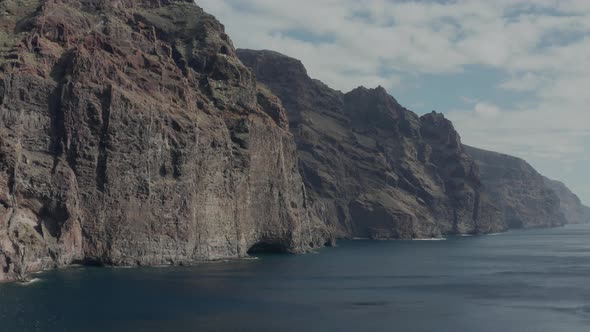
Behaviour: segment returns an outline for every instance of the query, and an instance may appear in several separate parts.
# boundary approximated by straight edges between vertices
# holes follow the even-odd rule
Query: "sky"
[[[590,204],[590,118],[590,0],[256,0],[196,0],[197,4],[218,18],[225,26],[236,47],[274,50],[301,60],[312,77],[345,92],[361,85],[368,87],[383,86],[403,105],[419,114],[436,110],[452,120],[465,144],[517,156],[525,159],[544,175],[565,182],[585,203]]]

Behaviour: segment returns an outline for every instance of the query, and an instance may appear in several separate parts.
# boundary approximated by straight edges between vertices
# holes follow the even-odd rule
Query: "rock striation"
[[[568,221],[562,212],[559,196],[552,187],[547,185],[545,178],[541,175],[530,165],[525,161],[519,158],[503,154],[465,146],[465,150],[476,160],[480,167],[482,181],[497,204],[502,208],[507,225],[511,228],[523,228],[552,227],[565,225]]]
[[[569,189],[564,183],[544,177],[545,185],[556,193],[560,200],[560,210],[565,217],[568,224],[579,224],[590,223],[590,208],[582,204],[580,198]]]
[[[270,51],[235,50],[222,25],[190,0],[0,0],[0,281],[25,279],[30,272],[77,263],[107,265],[189,264],[193,262],[242,257],[256,251],[304,252],[333,242],[335,238],[408,239],[438,237],[448,234],[484,234],[512,228],[545,227],[589,221],[590,211],[562,184],[545,179],[521,159],[464,146],[452,123],[436,111],[421,117],[403,107],[381,87],[374,89],[360,87],[345,94],[309,77],[301,61]]]
[[[323,224],[307,209],[306,190],[299,174],[295,146],[281,101],[257,83],[253,75],[237,58],[231,42],[220,23],[189,0],[0,0],[0,281],[24,278],[30,272],[77,262],[121,265],[183,264],[197,261],[246,256],[250,248],[263,248],[291,252],[301,252],[324,244],[327,236]]]
[[[238,55],[244,64],[251,68],[257,78],[282,100],[287,112],[290,128],[296,140],[300,169],[307,189],[311,209],[325,222],[336,237],[364,237],[380,239],[438,237],[445,234],[476,234],[503,231],[505,227],[500,211],[487,195],[480,180],[478,166],[464,150],[458,133],[444,116],[435,112],[420,117],[403,107],[381,87],[374,89],[359,88],[344,94],[310,78],[301,62],[278,53],[269,51],[238,50]]]

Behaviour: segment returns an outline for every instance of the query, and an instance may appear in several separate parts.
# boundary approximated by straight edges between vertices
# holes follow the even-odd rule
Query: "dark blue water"
[[[0,285],[0,331],[126,331],[222,331],[417,331],[586,332],[590,331],[590,226],[572,226],[558,229],[513,232],[496,236],[451,238],[445,241],[342,241],[339,247],[323,249],[319,253],[297,256],[264,256],[256,260],[217,263],[185,268],[115,269],[75,268],[36,275],[41,281],[27,285]]]

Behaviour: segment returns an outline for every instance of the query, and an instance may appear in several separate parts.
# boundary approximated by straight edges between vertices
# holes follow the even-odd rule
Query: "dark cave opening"
[[[80,265],[88,267],[103,267],[108,265],[100,259],[98,258],[94,258],[86,257],[86,258],[75,260],[71,263],[74,265]]]
[[[247,251],[248,255],[267,254],[283,254],[287,252],[285,246],[281,244],[276,242],[272,242],[260,241],[251,246],[249,250]]]

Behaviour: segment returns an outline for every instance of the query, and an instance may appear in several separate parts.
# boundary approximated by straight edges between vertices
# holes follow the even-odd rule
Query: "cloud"
[[[583,117],[571,112],[557,113],[550,110],[513,110],[500,112],[497,108],[485,106],[481,108],[486,116],[477,111],[477,106],[475,112],[459,111],[448,112],[447,116],[453,121],[462,135],[464,141],[470,144],[487,149],[509,153],[535,161],[546,159],[553,161],[558,160],[560,164],[569,163],[575,163],[581,160],[587,160],[590,137],[590,131],[586,125],[590,119],[590,113]],[[494,116],[489,116],[486,112],[491,112]]]
[[[403,71],[431,73],[460,72],[467,64],[480,64],[512,70],[534,69],[543,68],[550,64],[551,55],[558,50],[542,44],[550,36],[587,32],[589,10],[579,1],[568,1],[516,0],[465,0],[438,2],[432,1],[342,0],[302,0],[295,2],[268,0],[202,0],[196,2],[221,18],[240,47],[273,47],[291,51],[296,47],[295,54],[311,66],[329,61],[332,69],[341,69],[343,64],[379,74],[380,64]],[[289,33],[294,31],[302,32],[306,36],[322,36],[327,42],[319,43],[310,38],[299,40],[297,36]],[[298,49],[303,43],[308,47]],[[354,60],[347,63],[338,60]]]
[[[525,73],[517,76],[505,81],[499,85],[499,88],[507,90],[515,91],[519,92],[536,91],[542,87],[549,83],[546,78],[536,74],[529,72]]]
[[[300,59],[306,66],[310,75],[335,88],[346,91],[359,85],[403,88],[412,78],[470,72],[478,67],[496,71],[503,79],[490,86],[490,94],[462,98],[462,91],[456,91],[458,106],[449,115],[468,143],[527,158],[554,177],[564,178],[552,165],[567,163],[575,169],[590,168],[588,159],[590,140],[588,136],[590,95],[587,91],[590,86],[590,1],[584,0],[311,0],[286,1],[265,0],[196,0],[197,4],[218,17],[227,27],[228,32],[238,47],[258,49],[271,49]],[[518,103],[493,98],[502,92],[519,96]],[[590,182],[578,186],[586,191],[590,202]],[[419,101],[427,101],[432,91],[425,91]]]
[[[474,108],[475,113],[482,117],[487,118],[492,118],[497,117],[500,113],[500,109],[496,106],[492,104],[484,102],[478,102],[475,106],[475,110]]]

